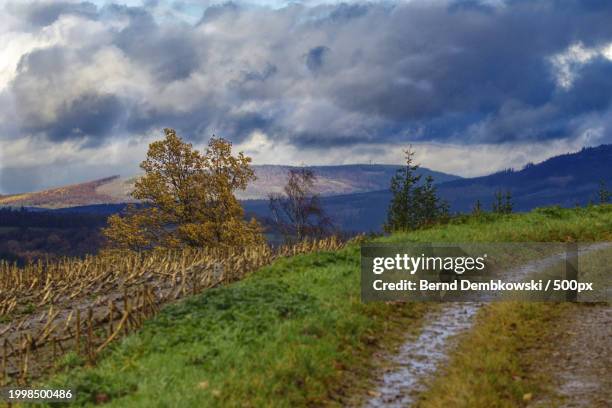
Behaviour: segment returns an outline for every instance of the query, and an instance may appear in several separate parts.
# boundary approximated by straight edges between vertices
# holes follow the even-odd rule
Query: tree
[[[504,197],[504,202],[503,211],[505,214],[509,214],[513,212],[513,207],[512,198],[510,190],[507,190]]]
[[[417,221],[413,210],[415,206],[414,191],[416,185],[420,179],[420,175],[416,175],[415,172],[419,166],[413,164],[414,153],[410,148],[404,151],[406,164],[401,168],[397,170],[396,174],[392,177],[390,188],[392,197],[387,216],[387,221],[383,228],[388,232],[405,229],[411,229],[416,227]]]
[[[319,195],[315,193],[314,188],[317,176],[309,169],[302,168],[289,170],[288,180],[283,190],[283,194],[269,194],[269,206],[272,216],[272,221],[284,236],[286,241],[296,240],[300,241],[307,237],[319,237],[329,234],[333,227],[331,220],[326,214],[321,205]]]
[[[426,177],[425,182],[422,186],[417,186],[414,191],[415,197],[415,206],[416,218],[418,226],[421,226],[433,223],[448,216],[449,209],[448,204],[444,201],[439,199],[437,195],[437,190],[435,186],[433,177],[429,175]]]
[[[204,155],[180,138],[173,129],[165,129],[165,139],[154,142],[149,146],[147,157],[140,166],[145,172],[144,176],[137,180],[132,196],[142,202],[143,206],[131,206],[123,216],[115,215],[109,217],[108,226],[103,232],[112,248],[139,250],[147,250],[155,248],[206,247],[223,247],[248,245],[264,242],[260,226],[253,218],[250,222],[244,221],[244,211],[234,195],[235,190],[244,190],[249,182],[256,178],[250,165],[251,159],[242,153],[232,156],[230,141],[212,136]]]
[[[478,216],[482,214],[483,212],[482,205],[479,199],[478,198],[472,210],[472,214]]]
[[[502,213],[503,211],[503,196],[502,192],[498,190],[498,191],[495,192],[494,196],[494,200],[492,204],[492,212],[495,213]]]
[[[511,193],[508,189],[504,194],[501,190],[495,191],[494,200],[492,206],[492,212],[500,214],[510,214],[513,210],[513,206]]]
[[[390,189],[392,193],[392,197],[387,215],[387,220],[384,226],[385,231],[390,232],[400,230],[411,230],[435,222],[448,215],[448,204],[438,198],[432,176],[428,177],[423,185],[418,185],[421,177],[415,173],[419,166],[414,164],[413,158],[415,153],[410,148],[404,151],[406,165],[397,170],[396,174],[392,177]]]
[[[607,190],[606,182],[604,180],[600,180],[599,185],[598,196],[600,204],[604,204],[608,203],[612,194],[609,190]]]

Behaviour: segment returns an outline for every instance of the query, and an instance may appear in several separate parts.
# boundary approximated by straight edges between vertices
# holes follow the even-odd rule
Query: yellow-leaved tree
[[[213,248],[241,246],[264,243],[262,229],[256,220],[245,221],[244,211],[234,194],[235,190],[244,190],[249,182],[255,180],[254,172],[250,165],[251,159],[241,152],[233,157],[231,143],[223,138],[212,137],[204,155],[181,139],[173,129],[165,129],[165,139],[150,144],[146,160],[139,165],[146,173],[136,181],[132,196],[144,204],[140,206],[130,206],[124,215],[114,215],[108,218],[108,227],[102,230],[112,249],[147,250],[156,248],[205,247]]]

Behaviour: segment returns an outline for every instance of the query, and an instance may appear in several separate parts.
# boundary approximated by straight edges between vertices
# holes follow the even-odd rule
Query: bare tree
[[[316,176],[311,169],[290,169],[287,183],[284,188],[282,194],[269,194],[269,206],[274,224],[284,236],[286,241],[301,240],[307,237],[320,237],[330,233],[333,227],[331,220],[325,213],[321,205],[319,195],[315,193],[314,187],[316,180]]]

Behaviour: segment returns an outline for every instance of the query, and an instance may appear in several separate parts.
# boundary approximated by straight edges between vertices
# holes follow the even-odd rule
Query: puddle
[[[473,323],[473,317],[484,303],[476,302],[463,302],[461,303],[446,303],[439,309],[425,316],[425,323],[419,336],[404,343],[397,354],[392,357],[395,369],[384,374],[376,391],[376,396],[366,402],[365,407],[371,408],[388,407],[406,407],[414,403],[419,392],[424,391],[425,385],[423,379],[431,378],[439,366],[447,360],[449,353],[454,347],[454,340],[457,335],[470,329]],[[565,253],[561,253],[538,260],[509,271],[507,281],[514,282],[522,281],[531,274],[549,267],[565,259]],[[610,243],[601,243],[581,247],[580,253],[592,251],[606,247]]]
[[[415,340],[404,343],[394,358],[394,362],[400,367],[393,371],[385,373],[377,391],[380,395],[368,401],[365,407],[404,407],[412,404],[417,393],[423,390],[422,379],[428,377],[434,373],[439,364],[447,358],[448,348],[451,343],[450,338],[471,327],[473,317],[481,305],[477,303],[448,303],[426,317],[428,322],[423,328],[419,337]]]

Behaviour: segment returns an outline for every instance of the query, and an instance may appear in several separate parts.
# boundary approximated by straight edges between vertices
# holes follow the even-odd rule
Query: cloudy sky
[[[203,146],[212,133],[227,138],[254,158],[255,164],[328,164],[366,162],[399,163],[401,146],[413,143],[421,165],[470,177],[521,165],[587,146],[612,142],[612,2],[601,0],[482,0],[416,0],[343,3],[323,0],[296,2],[273,0],[228,3],[188,0],[148,0],[142,1],[0,0],[0,194],[27,191],[115,174],[134,175],[150,141],[161,136],[163,127],[172,127],[197,146]]]

